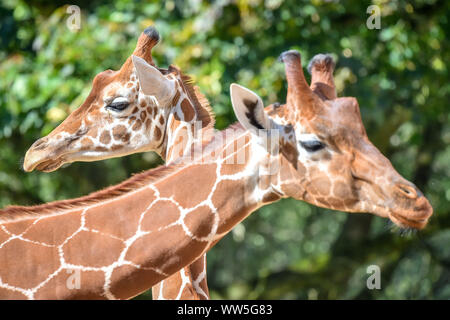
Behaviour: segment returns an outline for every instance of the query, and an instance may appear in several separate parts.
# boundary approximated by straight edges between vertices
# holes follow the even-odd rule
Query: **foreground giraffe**
[[[298,52],[287,52],[282,57],[286,65],[288,92],[286,105],[277,109],[276,116],[264,114],[262,101],[250,91],[236,85],[231,88],[233,106],[242,126],[238,125],[216,135],[206,147],[202,156],[191,163],[161,167],[133,177],[121,184],[85,197],[33,207],[12,207],[3,211],[1,215],[10,217],[12,221],[3,223],[1,237],[11,238],[4,230],[15,230],[21,234],[0,247],[0,295],[4,297],[37,298],[54,294],[58,298],[130,298],[142,292],[200,257],[237,224],[259,207],[286,197],[291,197],[321,206],[352,212],[368,212],[390,219],[400,227],[424,228],[433,209],[417,188],[398,174],[387,159],[371,144],[366,135],[355,98],[328,99],[319,86],[312,92],[304,78]],[[66,287],[67,275],[62,272],[68,269],[81,271],[81,284],[78,290]],[[45,243],[42,234],[33,233],[40,222],[48,226],[51,241],[64,240],[57,246]],[[270,134],[281,138],[268,142],[259,135],[253,133],[254,129],[271,129]],[[228,161],[243,156],[244,161]],[[125,224],[121,214],[127,212]],[[101,231],[96,231],[101,220]],[[88,243],[85,234],[90,233]]]
[[[152,48],[159,42],[159,33],[152,27],[148,27],[141,35],[132,56],[128,58],[119,71],[115,72],[110,70],[102,72],[95,77],[92,91],[82,106],[69,115],[67,119],[47,136],[36,141],[27,152],[24,162],[25,171],[36,169],[47,172],[57,170],[62,164],[78,161],[93,161],[122,156],[139,152],[156,151],[168,164],[189,153],[192,147],[203,139],[207,140],[214,125],[214,116],[206,99],[192,84],[191,79],[172,66],[167,70],[155,67],[151,54]],[[203,257],[153,288],[153,297],[160,299],[209,299],[209,294],[206,279],[206,258]]]

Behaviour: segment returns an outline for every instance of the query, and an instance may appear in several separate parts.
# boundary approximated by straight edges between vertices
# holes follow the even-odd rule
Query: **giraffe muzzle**
[[[394,186],[394,188],[396,195],[396,205],[390,213],[390,217],[393,222],[402,227],[418,229],[423,229],[427,224],[429,219],[433,213],[433,209],[428,200],[419,189],[412,184],[408,183],[399,183]]]
[[[54,171],[60,167],[61,165],[65,163],[63,155],[58,152],[52,147],[49,145],[47,136],[38,140],[30,147],[25,156],[23,166],[24,171],[31,172],[36,169],[37,170],[45,172],[49,172]]]

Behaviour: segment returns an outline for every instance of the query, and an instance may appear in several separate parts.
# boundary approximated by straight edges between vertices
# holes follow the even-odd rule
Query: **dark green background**
[[[385,220],[365,214],[350,214],[321,209],[294,200],[285,200],[259,210],[238,226],[208,254],[208,277],[212,298],[279,299],[450,299],[450,193],[449,20],[449,2],[432,0],[412,1],[373,1],[381,8],[381,29],[369,30],[366,26],[368,1],[284,1],[280,0],[194,1],[70,1],[81,6],[81,30],[72,33],[67,27],[66,1],[28,1],[0,0],[0,207],[10,204],[33,204],[80,196],[126,179],[133,173],[162,164],[161,160],[151,153],[93,163],[75,163],[54,173],[23,173],[20,164],[28,147],[38,138],[48,133],[86,98],[94,75],[106,69],[118,69],[133,50],[140,32],[149,25],[156,25],[162,36],[162,42],[153,50],[157,63],[162,68],[173,62],[195,79],[214,107],[219,130],[235,121],[229,98],[229,83],[237,82],[257,92],[267,104],[277,101],[284,102],[286,89],[283,66],[276,61],[279,54],[287,49],[298,49],[306,62],[316,53],[332,53],[337,61],[335,76],[339,96],[356,96],[370,138],[404,177],[412,181],[426,194],[435,211],[427,229],[417,234],[403,236],[391,229]],[[381,290],[368,290],[366,268],[373,263],[381,267]]]

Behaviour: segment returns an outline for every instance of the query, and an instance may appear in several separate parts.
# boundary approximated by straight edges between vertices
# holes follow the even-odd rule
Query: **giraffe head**
[[[322,207],[350,212],[367,212],[390,219],[400,227],[420,229],[425,227],[433,211],[428,201],[415,185],[405,179],[395,170],[390,162],[370,141],[367,135],[361,118],[358,104],[355,98],[349,97],[337,98],[333,78],[334,62],[329,55],[318,55],[313,58],[308,68],[312,75],[310,87],[307,83],[302,70],[300,54],[296,51],[287,51],[280,56],[285,65],[288,85],[287,101],[285,106],[269,106],[264,112],[262,100],[249,90],[232,84],[231,91],[233,106],[240,122],[246,129],[275,129],[280,135],[278,159],[280,168],[272,183],[274,189],[282,196],[295,198]]]
[[[157,68],[153,62],[151,50],[159,42],[159,33],[152,27],[148,27],[140,36],[135,50],[118,71],[107,70],[100,73],[94,78],[91,91],[83,104],[66,118],[62,123],[49,134],[35,142],[26,153],[23,167],[25,171],[39,170],[47,172],[54,171],[64,164],[79,161],[93,161],[147,151],[155,151],[165,156],[168,136],[166,130],[169,120],[173,125],[192,124],[201,119],[203,125],[212,125],[213,119],[206,101],[199,102],[203,98],[192,85],[191,80],[173,65],[166,69]]]

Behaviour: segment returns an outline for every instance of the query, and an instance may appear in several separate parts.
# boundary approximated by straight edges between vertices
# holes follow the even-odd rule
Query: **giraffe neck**
[[[245,133],[240,136],[246,139],[242,147],[246,156],[244,164],[227,164],[230,155],[221,154],[231,143],[225,144],[215,150],[219,158],[213,162],[195,163],[180,166],[172,165],[162,177],[149,183],[142,182],[140,187],[113,198],[67,209],[59,209],[45,217],[14,221],[0,224],[0,297],[60,299],[79,298],[132,298],[197,259],[249,214],[261,206],[281,198],[271,189],[272,181],[261,174],[261,153],[250,135]],[[70,287],[69,282],[79,276],[79,289]]]
[[[167,117],[164,141],[161,150],[158,152],[167,163],[171,163],[175,161],[191,155],[191,151],[200,145],[205,141],[208,141],[213,133],[213,127],[208,120],[201,119],[199,108],[194,108],[194,113],[191,112],[191,108],[196,102],[191,100],[182,82],[178,82],[179,88],[172,101],[173,107],[170,108],[170,112]],[[200,300],[209,299],[209,291],[207,286],[206,269],[206,254],[195,262],[160,282],[152,288],[153,295],[153,299],[164,300],[180,300],[178,299]]]

